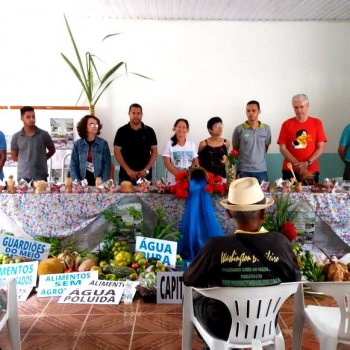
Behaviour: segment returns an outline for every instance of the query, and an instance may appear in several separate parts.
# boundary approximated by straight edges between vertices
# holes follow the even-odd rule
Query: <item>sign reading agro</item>
[[[85,280],[98,280],[98,271],[88,271],[86,272],[81,272],[65,273],[57,274],[41,275],[39,280],[39,284],[38,288],[37,297],[58,296],[63,295],[67,288],[77,286],[81,286]]]

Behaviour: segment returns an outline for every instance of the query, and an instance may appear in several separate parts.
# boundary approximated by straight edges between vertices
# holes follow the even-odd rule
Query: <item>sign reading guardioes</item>
[[[13,277],[16,278],[17,287],[21,286],[22,287],[29,287],[36,286],[37,279],[38,261],[32,261],[34,262],[29,262],[12,264],[8,264],[0,265],[0,284],[9,278]]]
[[[0,251],[6,254],[10,257],[17,256],[21,256],[40,261],[47,258],[50,250],[51,245],[49,244],[28,239],[17,237],[12,236],[5,234],[0,234]]]

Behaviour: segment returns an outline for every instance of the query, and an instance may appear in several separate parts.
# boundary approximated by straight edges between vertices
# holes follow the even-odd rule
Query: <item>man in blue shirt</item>
[[[6,149],[7,149],[5,137],[3,133],[3,132],[0,131],[0,180],[3,180],[4,176],[3,169],[6,159]]]
[[[345,164],[345,167],[343,175],[343,180],[350,180],[350,124],[348,124],[344,129],[341,136],[338,149],[338,154],[339,152],[340,157]]]

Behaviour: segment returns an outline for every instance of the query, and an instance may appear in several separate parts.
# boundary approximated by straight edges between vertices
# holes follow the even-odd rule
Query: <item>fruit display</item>
[[[309,281],[314,282],[321,282],[325,280],[325,276],[322,270],[322,266],[321,266],[316,262],[314,260],[312,253],[308,251],[303,255],[303,248],[300,244],[296,243],[291,243],[291,247],[296,258],[302,275],[305,278]]]
[[[97,267],[96,265],[96,261],[93,259],[86,259],[79,265],[78,270],[79,272],[90,271],[93,267]]]
[[[328,258],[329,262],[323,266],[323,272],[326,277],[326,280],[329,281],[339,282],[346,281],[350,281],[350,274],[347,265],[341,262],[338,262],[334,260],[319,246],[315,243],[316,246],[322,251],[324,255]]]
[[[320,266],[315,262],[311,252],[307,251],[304,255],[301,255],[301,263],[300,267],[302,275],[309,281],[314,282],[321,282],[325,280],[325,274],[324,274],[322,266]]]
[[[350,281],[350,274],[348,268],[348,266],[340,262],[335,262],[337,261],[330,260],[330,263],[325,264],[323,268],[323,272],[326,276],[326,280],[329,281],[339,282],[346,281]]]
[[[140,281],[140,286],[145,288],[150,291],[154,291],[156,290],[157,280],[157,276],[155,272],[151,271],[152,272],[147,272],[146,274],[141,276]]]
[[[38,268],[38,274],[39,276],[49,274],[54,274],[63,273],[64,271],[64,264],[62,264],[60,260],[56,258],[50,258],[43,260],[39,263]]]
[[[162,263],[162,261],[154,257],[147,259],[145,253],[139,252],[131,253],[129,244],[124,240],[119,240],[115,241],[116,237],[108,236],[108,243],[104,247],[103,255],[92,253],[87,250],[78,248],[80,244],[78,241],[71,239],[62,240],[55,237],[38,237],[38,241],[50,244],[49,258],[40,261],[38,267],[38,275],[56,274],[67,273],[93,271],[98,271],[98,279],[110,281],[125,281],[128,275],[131,281],[143,281],[141,285],[152,293],[156,290],[157,273],[167,271],[167,266]],[[16,256],[10,258],[9,255],[0,253],[0,264],[10,264],[31,261],[29,258]],[[181,256],[177,255],[176,260],[178,264],[182,261]],[[99,261],[100,256],[105,257]]]
[[[135,270],[129,267],[123,266],[115,266],[107,265],[103,267],[103,272],[105,275],[106,276],[110,275],[114,275],[116,279],[114,280],[120,280],[118,281],[125,280],[126,276],[130,276],[130,280],[131,279],[131,275],[134,275],[135,277],[136,272]],[[107,279],[113,279],[112,276],[109,276],[109,278],[104,278]]]
[[[131,253],[126,251],[121,251],[115,255],[115,260],[114,264],[117,266],[127,266],[131,264]]]
[[[4,254],[0,254],[0,264],[8,264],[19,263],[31,261],[31,260],[25,257],[19,257],[13,256],[15,257],[9,257],[7,254],[3,253]]]

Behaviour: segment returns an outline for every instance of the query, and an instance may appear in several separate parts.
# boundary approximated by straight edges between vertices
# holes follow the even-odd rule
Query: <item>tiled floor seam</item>
[[[279,321],[283,323],[285,331],[292,337],[292,334],[289,328],[286,324],[284,320],[283,321],[283,317],[279,316]]]
[[[42,310],[40,314],[36,316],[36,319],[31,326],[21,341],[21,343],[23,343],[30,332],[40,317],[41,317],[48,306],[53,299],[53,298],[52,296],[50,300]]]
[[[85,318],[79,331],[79,333],[76,338],[76,340],[72,349],[72,350],[76,350],[75,349],[77,345],[81,334],[84,328],[88,318],[90,316],[92,308],[93,308],[93,305],[91,305],[89,310]]]
[[[134,331],[136,324],[138,312],[139,307],[140,303],[139,299],[137,302],[137,306],[134,318],[134,323],[132,329],[129,345],[129,350],[131,350],[132,343],[134,332]]]

